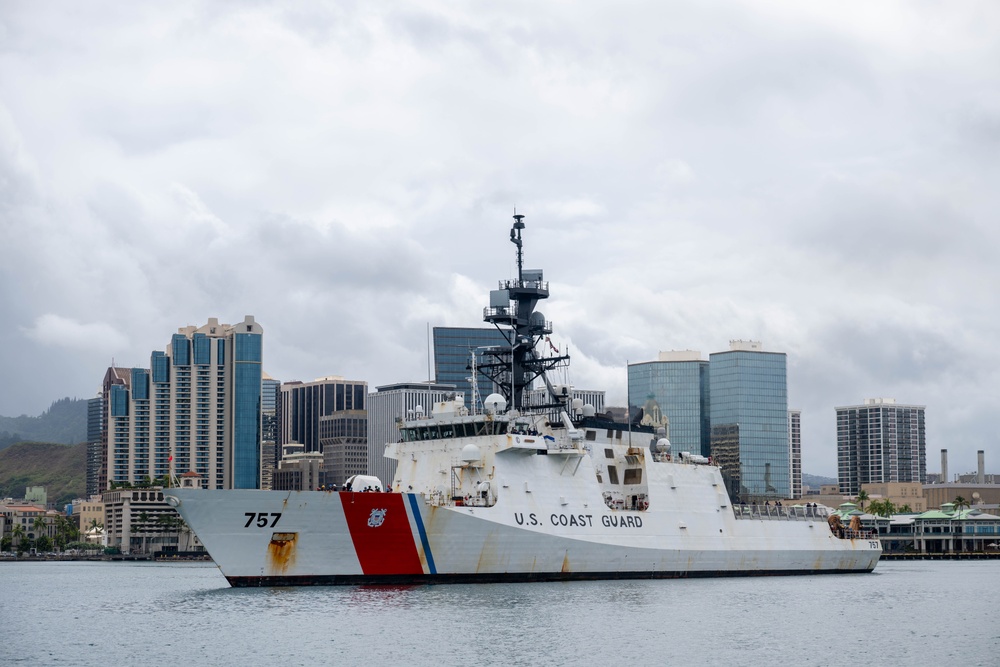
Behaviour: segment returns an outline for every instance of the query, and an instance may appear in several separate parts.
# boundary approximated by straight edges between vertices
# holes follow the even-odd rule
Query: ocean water
[[[387,587],[335,587],[252,589],[231,589],[212,563],[0,562],[0,665],[395,665],[824,665],[1000,665],[1000,626],[994,614],[1000,595],[1000,561],[882,562],[872,574],[752,578]]]

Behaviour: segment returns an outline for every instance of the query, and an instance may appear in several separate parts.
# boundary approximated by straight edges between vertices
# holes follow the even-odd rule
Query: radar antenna
[[[513,217],[515,221],[510,233],[510,239],[517,247],[518,282],[523,279],[523,247],[521,236],[521,232],[525,227],[523,221],[524,215],[516,213],[516,206]]]
[[[477,370],[492,382],[505,397],[512,410],[526,408],[525,391],[530,390],[535,379],[541,377],[544,381],[546,372],[568,363],[568,355],[546,357],[535,350],[542,338],[552,333],[551,324],[535,307],[540,300],[548,298],[548,286],[540,269],[524,270],[522,232],[525,228],[524,215],[517,214],[515,207],[514,220],[509,239],[517,246],[518,275],[515,280],[500,281],[499,289],[490,292],[490,306],[484,309],[484,321],[492,323],[501,331],[507,340],[507,344],[483,349],[483,360],[477,366]],[[558,404],[530,406],[536,408],[553,407]]]

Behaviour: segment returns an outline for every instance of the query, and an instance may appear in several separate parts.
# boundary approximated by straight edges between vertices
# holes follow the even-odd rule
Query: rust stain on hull
[[[272,575],[279,575],[286,574],[289,568],[295,564],[296,554],[296,542],[297,534],[293,533],[275,533],[268,545],[267,558],[268,565]]]

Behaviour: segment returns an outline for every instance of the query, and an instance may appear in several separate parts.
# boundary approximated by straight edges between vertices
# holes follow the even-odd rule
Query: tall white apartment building
[[[260,476],[262,367],[262,328],[250,315],[237,325],[221,324],[214,317],[201,327],[189,326],[178,329],[166,351],[152,351],[149,369],[109,367],[104,380],[102,393],[105,412],[102,433],[102,489],[114,484],[138,484],[166,476],[176,477],[188,472],[198,473],[207,488],[259,488]]]
[[[846,495],[856,495],[864,484],[899,482],[926,482],[926,451],[924,406],[897,404],[893,398],[870,398],[860,405],[837,407],[838,480],[840,493]]]
[[[791,409],[788,413],[789,448],[791,499],[802,499],[802,471],[801,448],[801,410]]]

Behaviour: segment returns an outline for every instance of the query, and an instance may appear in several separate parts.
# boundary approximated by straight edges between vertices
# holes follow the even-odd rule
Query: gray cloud
[[[15,378],[0,394],[0,414],[38,413],[58,396],[91,396],[110,361],[144,366],[178,326],[254,314],[266,330],[266,370],[283,381],[338,374],[376,384],[425,378],[427,325],[477,326],[488,289],[514,272],[513,247],[505,240],[513,206],[528,216],[526,262],[546,270],[553,296],[542,308],[574,355],[573,383],[608,390],[611,403],[625,401],[625,362],[652,359],[660,349],[724,350],[732,338],[756,338],[789,356],[790,403],[802,408],[806,471],[835,474],[833,407],[879,395],[928,406],[928,448],[952,447],[955,462],[995,446],[997,294],[996,159],[1000,46],[993,37],[1000,13],[993,3],[890,8],[735,2],[723,12],[700,3],[572,6],[526,3],[465,9],[446,2],[420,2],[399,10],[358,3],[290,7],[276,3],[205,3],[193,0],[169,8],[138,5],[18,5],[0,18],[0,373]]]

